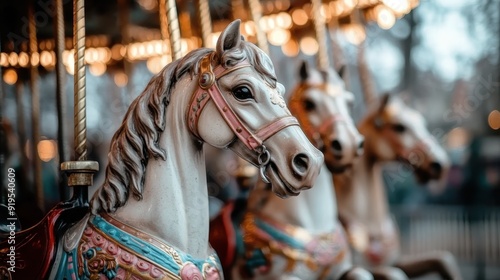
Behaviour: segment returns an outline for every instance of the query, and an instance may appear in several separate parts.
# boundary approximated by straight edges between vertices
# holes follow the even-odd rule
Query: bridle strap
[[[300,123],[307,137],[312,141],[319,142],[318,136],[324,133],[330,127],[336,122],[340,122],[351,123],[352,121],[351,119],[347,118],[340,114],[335,114],[331,116],[325,120],[318,126],[312,125],[307,117],[307,113],[301,105],[300,103],[300,99],[295,99],[290,101],[290,108],[294,113],[301,121]]]
[[[253,132],[242,122],[229,105],[217,85],[217,80],[226,74],[245,67],[250,67],[251,65],[248,61],[244,60],[229,68],[225,68],[220,64],[212,71],[211,61],[214,54],[213,52],[203,58],[200,64],[200,70],[199,87],[193,96],[188,111],[188,122],[190,130],[198,137],[200,138],[197,128],[199,116],[210,98],[212,99],[218,110],[230,128],[246,147],[259,153],[263,153],[261,147],[264,141],[279,131],[291,125],[299,125],[297,120],[292,116],[288,116],[281,118],[270,124]]]

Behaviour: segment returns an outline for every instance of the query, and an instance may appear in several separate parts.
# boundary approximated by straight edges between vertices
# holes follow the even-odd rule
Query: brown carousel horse
[[[241,38],[239,20],[231,23],[221,34],[214,50],[202,48],[194,51],[168,65],[150,81],[143,93],[134,100],[112,140],[105,181],[92,198],[89,212],[82,220],[74,219],[87,213],[84,207],[64,218],[66,226],[70,220],[74,227],[64,226],[64,233],[57,231],[60,213],[68,213],[60,206],[51,211],[39,225],[17,235],[15,251],[15,270],[7,279],[72,279],[218,279],[223,277],[218,259],[208,242],[208,201],[203,143],[222,148],[228,147],[245,159],[256,165],[281,195],[298,195],[300,191],[313,187],[324,157],[308,140],[288,110],[282,96],[285,88],[276,81],[272,61],[259,49]],[[1,243],[0,265],[5,267],[10,244]]]
[[[452,255],[447,252],[438,251],[416,256],[401,256],[400,251],[399,233],[397,227],[390,214],[382,174],[382,168],[385,163],[397,161],[410,164],[420,182],[424,183],[430,180],[438,180],[445,176],[449,164],[446,154],[426,128],[425,120],[421,114],[403,103],[401,99],[384,95],[383,97],[370,103],[371,107],[358,125],[359,131],[365,136],[364,154],[356,163],[351,172],[334,177],[335,187],[339,204],[339,214],[348,234],[353,249],[355,263],[369,269],[374,275],[376,279],[405,279],[433,272],[439,273],[444,279],[461,279],[458,267]]]

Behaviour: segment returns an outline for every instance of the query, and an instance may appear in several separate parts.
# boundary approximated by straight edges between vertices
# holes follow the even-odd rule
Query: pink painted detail
[[[221,280],[219,270],[215,267],[211,266],[207,266],[207,267],[204,272],[206,280]]]
[[[122,259],[124,263],[128,265],[134,265],[137,260],[135,256],[127,252],[123,252],[120,257],[121,257],[121,261]]]
[[[331,264],[334,260],[339,250],[335,244],[328,244],[331,243],[324,240],[313,239],[306,245],[306,249],[313,257],[318,263],[319,265],[324,266]]]
[[[163,278],[164,274],[159,268],[153,266],[150,271],[150,273],[149,273],[151,277],[156,278]]]
[[[114,244],[109,244],[107,248],[107,251],[112,255],[117,255],[119,253],[120,249]]]
[[[187,262],[182,268],[180,272],[181,279],[184,280],[203,280],[203,277],[201,272],[193,263]]]
[[[120,268],[119,268],[117,272],[117,274],[115,278],[117,280],[123,280],[127,279],[126,276],[127,278],[127,273],[124,269]]]
[[[139,270],[143,272],[148,271],[150,267],[149,264],[143,261],[139,261],[136,265]]]
[[[106,244],[106,239],[101,236],[102,235],[96,234],[93,237],[93,241],[95,245],[102,247],[104,244],[105,242]]]
[[[385,255],[385,251],[384,244],[379,240],[372,240],[369,245],[365,253],[370,262],[374,264],[380,264],[383,262]]]
[[[347,242],[342,232],[338,230],[337,231],[329,234],[320,238],[316,238],[312,240],[306,244],[306,251],[313,256],[313,258],[317,261],[319,265],[325,266],[335,264],[340,260],[344,252],[347,248]]]
[[[94,233],[93,232],[92,228],[88,227],[86,227],[84,231],[84,235],[89,236],[90,236]]]
[[[261,265],[263,266],[259,266],[257,269],[257,270],[259,273],[260,274],[265,274],[269,273],[269,272],[271,268],[271,266],[269,265]]]

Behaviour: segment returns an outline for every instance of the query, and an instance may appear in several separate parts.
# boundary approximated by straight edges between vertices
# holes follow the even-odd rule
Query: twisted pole
[[[34,167],[34,181],[35,185],[37,206],[44,212],[45,211],[45,207],[42,177],[42,168],[38,152],[38,144],[40,140],[40,111],[39,90],[37,80],[39,75],[37,65],[32,64],[30,71],[31,76],[30,83],[32,95],[32,129],[33,133],[32,142],[32,155]],[[28,12],[29,45],[30,54],[31,58],[38,50],[38,46],[36,32],[36,27],[34,15],[34,6],[30,4]]]
[[[259,0],[248,0],[249,8],[251,13],[252,19],[254,22],[256,27],[257,45],[257,46],[267,54],[269,55],[269,46],[267,40],[266,35],[260,27],[260,23],[262,16],[262,7]]]
[[[65,34],[63,8],[63,0],[56,0],[54,9],[55,19],[54,25],[55,35],[56,76],[56,97],[57,107],[58,127],[57,138],[59,159],[59,163],[61,163],[69,160],[69,148],[68,143],[66,140],[66,95],[64,90],[66,81],[65,77],[66,77],[65,71],[62,59],[62,54],[65,48]],[[67,195],[66,188],[66,184],[63,176],[59,176],[59,190],[60,200],[65,200]]]
[[[197,0],[196,3],[197,10],[200,23],[201,29],[202,47],[209,47],[210,41],[210,36],[212,32],[212,25],[210,12],[208,0]]]
[[[75,158],[79,161],[83,161],[87,159],[86,134],[87,130],[86,125],[86,77],[84,60],[85,50],[85,17],[84,0],[74,0],[73,43],[75,51],[74,52],[74,109],[74,122],[75,126],[74,133],[74,138]]]
[[[330,64],[329,61],[327,47],[326,29],[324,17],[321,14],[321,10],[322,0],[311,0],[313,16],[313,20],[315,32],[319,47],[317,59],[319,68],[323,70],[327,70]]]
[[[74,55],[74,135],[75,161],[69,161],[61,163],[61,169],[68,174],[68,185],[73,187],[73,195],[70,201],[77,206],[88,207],[88,186],[93,185],[93,175],[99,168],[98,162],[92,161],[87,161],[86,112],[86,87],[84,55],[85,53],[85,19],[84,0],[73,0],[73,45],[75,50]]]
[[[162,37],[165,41],[168,37],[169,38],[172,61],[182,58],[181,47],[181,37],[179,23],[177,15],[177,11],[176,4],[175,0],[160,0],[159,10],[160,12],[160,20]]]

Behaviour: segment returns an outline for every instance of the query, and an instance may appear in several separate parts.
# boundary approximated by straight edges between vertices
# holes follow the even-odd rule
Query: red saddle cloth
[[[236,258],[236,234],[232,219],[232,215],[235,203],[231,202],[224,206],[218,216],[211,221],[210,224],[209,241],[211,245],[217,253],[221,262],[223,269],[225,275],[229,275],[231,268]]]
[[[76,222],[84,217],[88,212],[88,206],[76,207],[71,203],[60,203],[48,212],[46,216],[36,225],[28,229],[16,233],[14,239],[3,240],[0,244],[0,260],[3,279],[21,279],[47,279],[50,273],[50,270],[55,258],[59,241],[66,230]],[[3,266],[7,265],[7,269]]]

